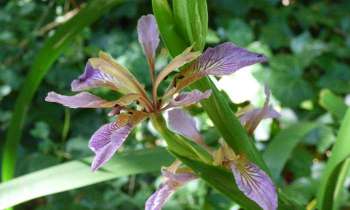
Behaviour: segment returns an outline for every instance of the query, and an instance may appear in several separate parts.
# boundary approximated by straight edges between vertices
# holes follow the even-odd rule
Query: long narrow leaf
[[[282,170],[290,156],[292,152],[297,145],[304,136],[317,126],[315,123],[303,122],[299,123],[291,126],[279,132],[272,140],[269,144],[264,153],[263,156],[271,172],[273,180],[277,180]]]
[[[332,150],[331,155],[326,165],[324,173],[323,173],[318,192],[317,199],[317,203],[318,209],[323,210],[329,210],[333,208],[334,202],[334,194],[339,178],[339,174],[346,159],[350,157],[350,146],[349,142],[350,136],[350,109],[348,109],[345,115],[338,134],[335,145],[334,145]]]
[[[83,28],[89,25],[96,20],[109,9],[121,2],[121,0],[109,0],[105,1],[93,0],[88,3],[75,17],[70,20],[57,30],[53,36],[47,40],[35,59],[28,75],[21,89],[21,91],[16,101],[15,106],[9,128],[6,135],[6,139],[3,151],[2,170],[2,180],[5,181],[10,179],[13,177],[16,160],[17,149],[21,138],[21,129],[22,129],[27,111],[33,97],[43,78],[51,66],[59,56],[69,45],[77,34],[79,34]]]
[[[106,181],[119,177],[135,174],[151,172],[160,170],[161,166],[169,165],[173,159],[169,153],[164,148],[158,148],[154,149],[147,149],[122,153],[117,155],[112,159],[100,170],[96,172],[92,172],[90,168],[90,162],[91,158],[87,158],[81,161],[73,161],[65,163],[25,175],[4,183],[0,185],[0,209],[7,208],[36,198],[74,189]]]

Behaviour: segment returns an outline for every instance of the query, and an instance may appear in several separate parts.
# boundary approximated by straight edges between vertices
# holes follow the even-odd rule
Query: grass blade
[[[3,151],[2,170],[2,180],[5,181],[10,179],[14,176],[14,172],[16,161],[17,151],[21,137],[21,130],[23,126],[26,114],[32,99],[42,80],[51,66],[59,56],[69,45],[77,34],[85,27],[89,25],[96,20],[107,11],[107,10],[121,2],[121,0],[107,0],[102,3],[98,0],[93,0],[88,3],[78,14],[58,29],[53,36],[47,39],[43,47],[39,52],[33,63],[30,71],[24,82],[20,93],[16,101],[11,121],[7,133]]]
[[[341,126],[335,143],[331,152],[331,156],[327,162],[324,173],[323,173],[318,192],[317,199],[317,203],[318,209],[323,210],[328,210],[333,209],[334,201],[334,193],[337,185],[339,185],[338,181],[340,177],[338,176],[340,172],[343,167],[344,161],[346,164],[346,159],[350,157],[350,144],[347,142],[350,138],[350,109],[348,109],[341,124]]]
[[[173,160],[172,156],[163,148],[158,148],[154,149],[147,149],[122,153],[118,154],[105,165],[102,170],[95,172],[91,172],[90,163],[91,158],[87,158],[81,161],[72,161],[55,166],[13,179],[13,180],[0,184],[0,209],[6,208],[40,197],[91,185],[119,177],[135,174],[151,172],[160,170],[161,166],[169,165]]]
[[[291,126],[279,132],[273,139],[269,144],[265,151],[263,155],[265,161],[271,171],[272,179],[277,180],[286,163],[292,152],[297,145],[304,136],[317,126],[315,123],[305,122],[301,122]]]

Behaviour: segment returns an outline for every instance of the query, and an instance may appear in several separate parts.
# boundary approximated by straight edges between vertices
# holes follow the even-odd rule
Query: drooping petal
[[[45,101],[58,103],[71,108],[106,108],[113,107],[116,103],[112,101],[107,101],[89,93],[90,92],[82,92],[78,94],[71,96],[67,96],[55,93],[56,92],[49,92],[45,99]]]
[[[161,210],[164,205],[166,202],[175,191],[175,189],[166,183],[162,186],[155,192],[149,197],[145,204],[145,210]]]
[[[280,117],[280,115],[277,111],[273,109],[273,107],[269,105],[270,99],[270,91],[269,89],[266,85],[264,91],[265,92],[266,98],[263,108],[259,109],[260,108],[254,109],[243,114],[240,118],[241,123],[244,124],[245,128],[247,129],[248,133],[253,133],[256,128],[259,124],[261,120],[268,118],[276,118]]]
[[[240,121],[242,124],[246,124],[256,118],[262,110],[263,109],[257,108],[255,108],[245,113],[240,117]],[[280,117],[280,113],[278,112],[270,105],[264,113],[263,118],[260,120],[264,119],[273,118],[278,118]]]
[[[122,145],[133,128],[130,124],[126,124],[120,127],[117,123],[113,122],[104,125],[97,130],[92,136],[89,142],[89,147],[95,154],[95,156],[91,167],[94,172],[98,169],[108,161]]]
[[[162,172],[163,177],[166,179],[165,183],[154,193],[151,196],[146,202],[145,206],[145,210],[161,210],[165,203],[176,190],[176,189],[193,180],[198,178],[192,173],[188,172],[180,172],[180,173],[169,171],[171,170],[163,169]]]
[[[194,91],[181,93],[178,96],[171,100],[169,104],[166,108],[175,107],[182,107],[191,105],[196,103],[204,99],[208,99],[211,94],[211,90],[207,90],[204,92],[202,92],[198,90],[192,90]]]
[[[231,169],[238,187],[243,193],[245,195],[249,198],[254,201],[264,210],[276,210],[278,205],[277,193],[273,183],[268,175],[256,165],[244,159],[240,158],[238,160],[232,161],[231,165]]]
[[[155,53],[160,41],[159,37],[159,33],[156,21],[154,16],[152,15],[146,15],[141,17],[138,21],[137,28],[138,35],[138,39],[144,51],[151,69],[155,69],[154,68]]]
[[[203,139],[196,127],[196,124],[193,118],[188,114],[184,111],[180,109],[173,109],[168,112],[168,125],[171,130],[190,139],[192,139],[196,141],[197,142],[203,142]]]
[[[218,76],[227,75],[233,73],[243,67],[258,63],[264,62],[266,61],[266,57],[260,54],[254,53],[247,50],[243,48],[238,47],[232,43],[227,42],[217,46],[213,48],[209,48],[200,56],[198,60],[195,64],[194,67],[197,71],[201,71],[208,75],[213,75]]]

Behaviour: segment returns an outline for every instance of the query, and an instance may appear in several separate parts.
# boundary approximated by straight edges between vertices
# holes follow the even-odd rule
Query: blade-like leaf
[[[263,155],[265,161],[271,171],[272,177],[275,180],[277,180],[282,170],[297,144],[301,141],[306,134],[316,127],[316,124],[307,122],[301,122],[291,126],[279,132],[272,140],[269,144],[265,151]]]
[[[0,209],[6,208],[40,197],[91,185],[119,177],[142,173],[157,171],[163,166],[169,165],[173,160],[172,156],[163,148],[158,148],[154,149],[147,149],[122,153],[117,155],[113,158],[100,170],[96,172],[92,172],[90,168],[90,163],[93,158],[87,158],[81,161],[72,161],[55,166],[25,175],[4,183],[0,184]]]
[[[182,52],[188,47],[190,46],[190,44],[184,41],[184,38],[180,36],[180,32],[178,32],[172,12],[167,0],[152,0],[152,5],[154,14],[156,18],[157,22],[161,35],[161,37],[165,45],[170,52],[170,54],[174,57]]]
[[[55,34],[46,41],[43,47],[38,53],[33,63],[30,71],[26,78],[16,102],[9,128],[6,135],[6,139],[3,151],[2,170],[2,180],[5,181],[10,179],[13,177],[16,160],[17,149],[21,138],[21,130],[23,126],[26,114],[31,101],[42,80],[51,66],[63,51],[69,47],[75,36],[81,32],[83,28],[89,25],[96,20],[108,10],[114,6],[118,5],[122,0],[107,0],[102,3],[98,0],[94,0],[89,2],[86,6],[82,8],[80,12],[56,31]]]
[[[193,0],[189,1],[185,0],[174,0],[173,3],[174,18],[176,23],[180,30],[183,37],[190,43],[194,43],[194,50],[203,50],[205,43],[208,27],[208,18],[207,5],[206,0]]]
[[[327,162],[324,173],[323,173],[320,184],[317,197],[317,203],[318,209],[322,210],[326,210],[333,209],[334,201],[334,195],[338,181],[341,177],[338,176],[342,168],[344,163],[346,163],[346,159],[350,157],[350,145],[348,141],[350,138],[350,109],[348,109],[341,124],[341,126],[335,143],[331,152],[331,156]]]

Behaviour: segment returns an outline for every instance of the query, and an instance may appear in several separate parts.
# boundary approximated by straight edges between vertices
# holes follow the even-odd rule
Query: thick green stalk
[[[258,151],[254,145],[252,140],[247,133],[231,109],[226,99],[221,94],[217,88],[209,78],[205,78],[191,85],[191,89],[198,89],[203,91],[208,89],[212,89],[212,96],[207,100],[202,100],[201,104],[211,120],[212,120],[216,128],[217,128],[224,139],[231,148],[233,148],[236,153],[240,153],[246,155],[250,160],[254,162],[258,165],[264,170],[268,172],[269,171],[265,163],[262,158],[262,155]]]

